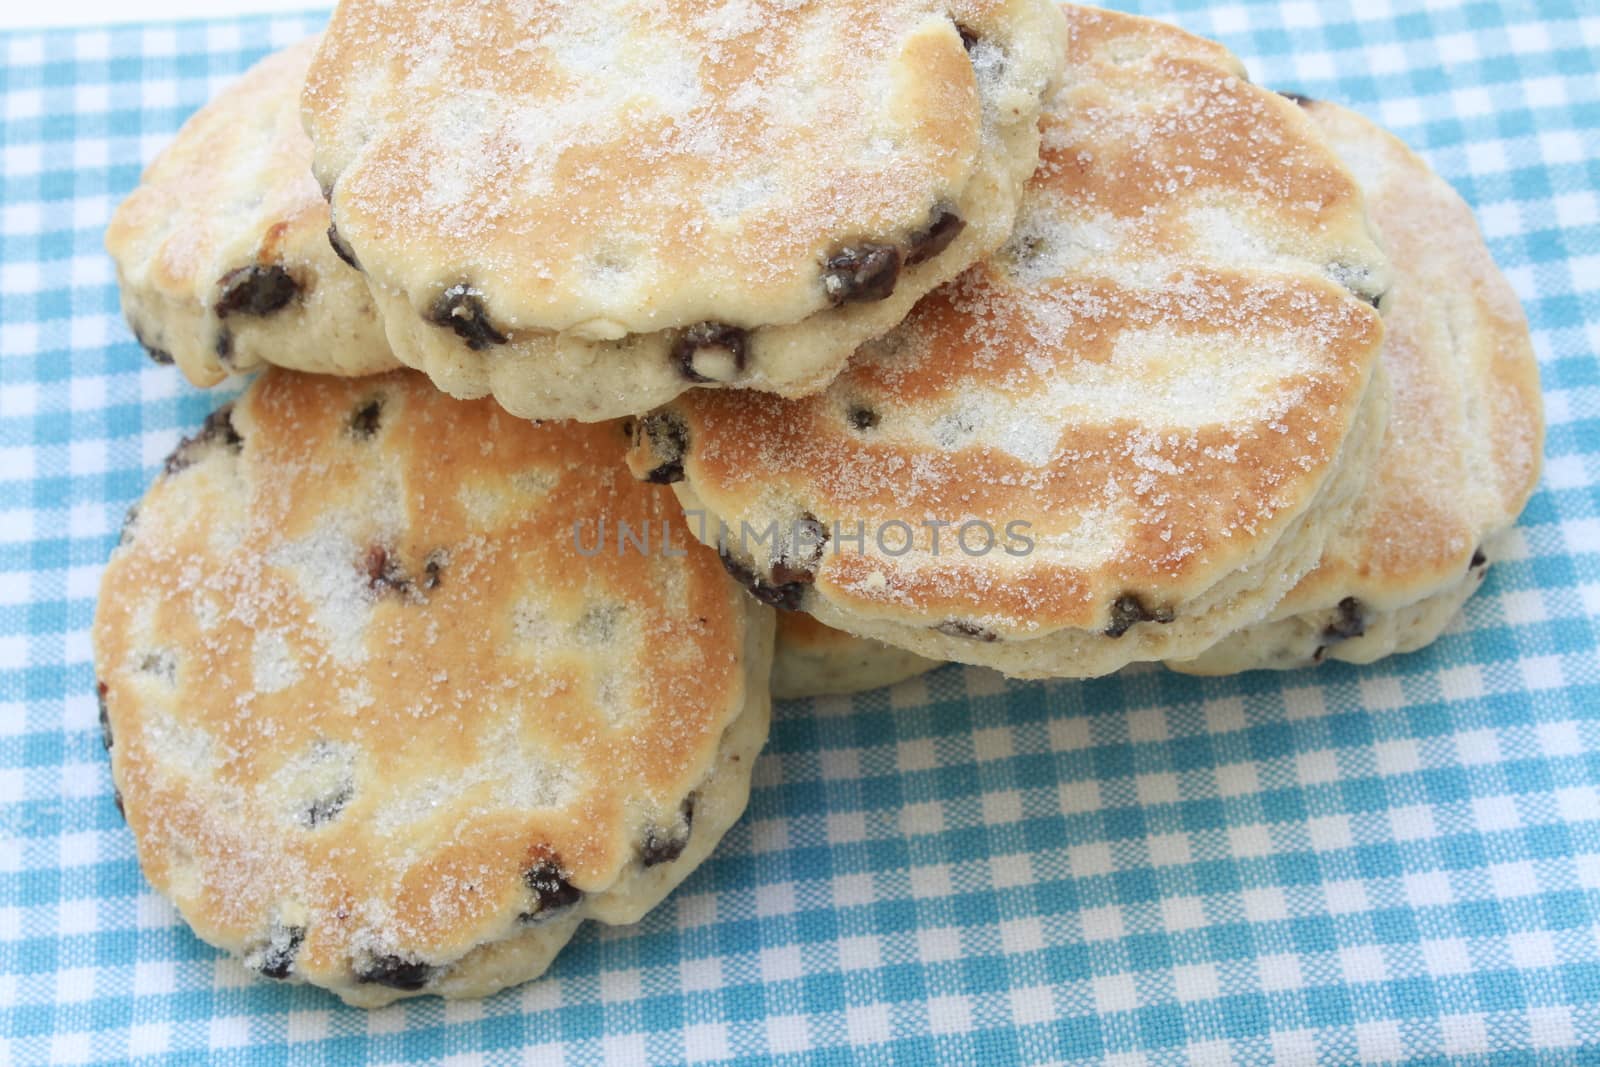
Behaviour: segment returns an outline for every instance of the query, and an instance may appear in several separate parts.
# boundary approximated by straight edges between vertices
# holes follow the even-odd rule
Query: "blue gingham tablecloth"
[[[1146,667],[1092,683],[1011,683],[953,666],[886,692],[779,706],[747,816],[673,898],[633,930],[587,926],[546,979],[482,1002],[412,1001],[378,1013],[347,1009],[322,992],[260,982],[194,938],[141,878],[100,751],[88,634],[98,577],[123,517],[178,437],[219,401],[145,361],[121,322],[101,228],[151,156],[194,108],[259,56],[319,27],[319,16],[0,36],[0,1063],[162,1060],[232,1063],[374,1060],[584,1064],[723,1059],[948,1062],[1600,1064],[1600,362],[1600,10],[1590,4],[1386,3],[1163,3],[1143,8],[1228,42],[1263,83],[1350,103],[1406,136],[1477,207],[1491,247],[1528,308],[1541,361],[1550,429],[1545,477],[1506,561],[1436,647],[1373,666],[1197,681]]]

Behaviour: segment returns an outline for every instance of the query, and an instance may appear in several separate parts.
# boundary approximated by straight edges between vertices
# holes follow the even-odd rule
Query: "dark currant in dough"
[[[294,962],[307,931],[302,926],[275,927],[271,942],[262,950],[256,970],[264,977],[276,980],[286,980],[292,972]]]
[[[284,267],[277,265],[261,266],[254,265],[230,271],[219,282],[220,294],[214,307],[219,319],[232,315],[265,316],[277,312],[290,303],[300,291],[299,285]]]
[[[434,977],[437,969],[430,964],[396,955],[377,955],[356,970],[356,977],[359,982],[379,985],[397,990],[411,992],[423,989]]]
[[[307,828],[314,829],[333,820],[346,806],[354,794],[354,782],[346,781],[335,790],[326,796],[317,799],[302,813],[302,821]]]
[[[934,627],[935,631],[947,636],[988,643],[998,641],[998,635],[994,632],[967,621],[955,620],[949,620]]]
[[[238,452],[242,450],[243,440],[232,423],[233,404],[229,403],[217,409],[209,415],[197,433],[183,440],[164,463],[165,474],[174,475],[190,467],[207,450],[216,447],[223,447]]]
[[[903,252],[898,246],[874,243],[864,243],[843,248],[826,261],[823,278],[824,290],[831,303],[836,306],[852,303],[874,302],[888,298],[895,289],[903,260]]]
[[[646,830],[640,849],[641,864],[647,868],[674,861],[682,855],[689,841],[695,808],[695,798],[692,794],[684,802],[680,810],[682,818],[681,824],[667,828],[652,826]]]
[[[582,891],[570,883],[554,860],[542,860],[524,872],[524,881],[533,897],[533,907],[519,916],[523,923],[542,921],[554,912],[577,904],[583,896]]]
[[[445,290],[430,309],[429,320],[436,325],[450,329],[467,344],[468,349],[478,351],[507,343],[508,337],[494,326],[489,318],[482,293],[477,289],[464,284],[458,284]]]
[[[740,328],[716,322],[703,322],[687,328],[679,335],[672,348],[671,357],[680,374],[688,381],[698,383],[723,380],[703,373],[695,367],[696,357],[703,352],[720,350],[726,352],[731,358],[736,375],[745,369],[748,344],[748,332]]]
[[[808,585],[814,582],[816,569],[823,556],[829,537],[826,527],[812,514],[804,513],[791,531],[794,543],[787,547],[772,567],[771,580],[775,586]]]
[[[368,550],[362,563],[371,589],[381,594],[388,591],[404,591],[410,584],[404,573],[398,560],[382,545],[373,545]]]
[[[655,465],[643,476],[643,480],[655,484],[671,484],[684,479],[684,456],[688,448],[688,429],[680,416],[669,412],[655,412],[640,419],[633,425],[633,439],[636,444],[648,446]]]
[[[750,594],[763,604],[782,610],[799,610],[807,582],[792,581],[784,584],[774,584],[758,576],[751,568],[733,557],[725,545],[719,548],[719,557],[728,573],[744,586]]]
[[[965,221],[949,209],[939,209],[927,228],[912,236],[908,243],[905,259],[906,266],[914,266],[932,259],[947,249],[966,227]]]
[[[875,428],[879,425],[880,417],[876,411],[863,407],[855,407],[848,412],[847,419],[852,428],[862,431]]]
[[[168,351],[147,341],[143,334],[135,329],[135,339],[151,360],[158,365],[172,365],[175,361],[173,355]]]
[[[110,724],[106,699],[108,688],[105,683],[97,681],[96,690],[99,723],[101,731],[101,738],[104,749],[109,752],[113,746],[114,742],[113,730]]]
[[[374,437],[380,427],[383,405],[382,400],[375,398],[359,408],[352,414],[349,426],[352,434],[359,440],[368,440]]]
[[[423,578],[420,586],[426,591],[434,590],[440,585],[442,572],[445,561],[442,553],[434,552],[429,555],[425,561]]]
[[[1175,613],[1169,608],[1150,610],[1137,594],[1123,594],[1112,604],[1109,624],[1104,632],[1107,637],[1119,638],[1136,624],[1143,622],[1172,623]]]
[[[1346,597],[1338,603],[1333,618],[1324,629],[1323,636],[1327,642],[1332,643],[1357,638],[1365,634],[1365,610],[1360,601],[1353,597]]]

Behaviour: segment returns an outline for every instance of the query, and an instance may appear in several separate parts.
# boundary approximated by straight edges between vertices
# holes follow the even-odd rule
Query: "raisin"
[[[173,355],[168,351],[148,342],[142,334],[135,330],[135,339],[151,360],[158,365],[172,365],[175,361]]]
[[[101,731],[101,739],[105,750],[109,752],[113,746],[114,742],[113,730],[109,720],[106,697],[108,692],[108,686],[103,682],[97,681],[96,690],[99,723]]]
[[[383,545],[373,545],[368,550],[363,561],[363,566],[368,579],[369,587],[380,594],[389,591],[404,592],[409,588],[410,583],[399,563]]]
[[[301,821],[308,828],[313,829],[334,819],[345,807],[353,796],[354,790],[354,783],[346,780],[338,789],[326,796],[316,800],[302,813]]]
[[[683,826],[667,828],[653,826],[648,828],[640,848],[641,863],[646,868],[673,861],[679,858],[687,846],[692,827],[696,798],[692,795],[684,800],[681,810]]]
[[[757,576],[753,570],[733,557],[724,545],[719,548],[719,557],[728,573],[739,582],[761,603],[782,610],[799,610],[807,582],[795,582],[774,584]]]
[[[556,862],[549,860],[541,860],[525,872],[524,880],[534,899],[534,907],[520,916],[520,920],[525,923],[542,921],[552,912],[577,904],[583,896],[583,892],[569,882]]]
[[[428,319],[436,325],[452,329],[473,351],[481,351],[491,346],[507,344],[507,336],[495,328],[488,316],[482,292],[464,284],[458,284],[445,290],[434,303]]]
[[[656,465],[643,476],[644,481],[655,484],[671,484],[684,479],[684,456],[688,447],[688,429],[679,416],[665,412],[657,412],[644,417],[634,424],[634,440],[638,443],[648,442]]]
[[[300,926],[274,928],[272,939],[262,950],[256,969],[264,977],[276,980],[286,980],[292,971],[295,958],[304,939],[306,930]]]
[[[131,542],[134,536],[141,506],[136,501],[127,511],[119,534],[118,545],[125,545]]]
[[[396,955],[380,955],[372,957],[363,967],[357,969],[355,978],[362,983],[379,985],[402,991],[418,991],[425,987],[436,974],[436,968],[426,963]]]
[[[1143,622],[1171,623],[1175,617],[1170,607],[1153,610],[1147,608],[1141,598],[1135,594],[1124,594],[1112,603],[1110,622],[1104,633],[1110,638],[1120,638],[1135,624]]]
[[[1375,308],[1379,308],[1386,292],[1372,290],[1370,273],[1366,269],[1336,262],[1327,267],[1327,274],[1357,297]]]
[[[991,643],[998,640],[998,634],[973,623],[959,620],[949,620],[934,627],[935,631],[947,636],[978,641],[986,643]]]
[[[695,365],[696,356],[703,351],[723,350],[730,354],[736,374],[743,372],[746,364],[748,341],[748,331],[730,325],[713,322],[702,322],[686,329],[679,335],[672,348],[671,357],[680,374],[688,381],[699,383],[727,380],[702,373]]]
[[[164,465],[165,474],[174,475],[191,466],[206,449],[220,445],[236,452],[242,451],[243,440],[234,427],[232,421],[233,404],[228,403],[209,414],[198,433],[183,440],[167,458]]]
[[[377,432],[380,426],[383,403],[381,399],[373,399],[353,413],[349,426],[351,433],[359,440],[371,439]]]
[[[220,319],[236,314],[261,317],[277,312],[291,302],[299,292],[299,285],[281,265],[264,266],[253,265],[229,272],[219,281],[220,295],[213,308]]]
[[[811,513],[805,513],[793,528],[794,542],[774,564],[771,575],[772,583],[778,587],[796,584],[804,585],[813,583],[817,564],[821,561],[829,536],[827,529]]]
[[[940,209],[929,226],[912,237],[906,251],[905,262],[906,266],[914,266],[932,259],[947,249],[966,227],[965,221],[949,209]]]
[[[1335,616],[1324,629],[1323,636],[1330,644],[1360,637],[1365,633],[1365,612],[1360,602],[1355,597],[1346,597],[1337,604]]]
[[[895,289],[903,259],[903,252],[897,246],[871,243],[844,248],[826,261],[823,279],[825,293],[834,306],[851,303],[880,301],[890,296]]]

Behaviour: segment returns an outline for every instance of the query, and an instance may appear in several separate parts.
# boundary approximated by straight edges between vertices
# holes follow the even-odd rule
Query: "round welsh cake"
[[[996,256],[925,298],[898,329],[863,348],[824,394],[800,399],[689,393],[637,423],[630,465],[644,479],[673,484],[731,570],[768,603],[806,610],[826,624],[928,656],[990,666],[1015,675],[1089,676],[1207,646],[1264,614],[1314,564],[1333,523],[1363,484],[1380,441],[1388,389],[1374,373],[1384,329],[1376,306],[1388,284],[1388,265],[1369,230],[1360,187],[1295,104],[1250,84],[1236,59],[1220,46],[1151,20],[1070,7],[1067,81],[1043,117],[1043,163],[1027,188],[1016,232]]]
[[[271,364],[320,373],[358,376],[400,367],[391,353],[364,281],[330,246],[328,208],[310,171],[311,145],[299,122],[299,98],[318,39],[311,38],[261,61],[192,117],[144,173],[140,184],[117,209],[106,231],[106,247],[116,265],[124,314],[137,338],[155,361],[174,364],[197,387],[211,386],[231,374]]]
[[[1495,266],[1469,207],[1419,156],[1374,123],[1337,105],[1307,100],[1304,107],[1363,184],[1373,218],[1395,271],[1382,360],[1393,386],[1392,414],[1372,485],[1324,549],[1320,562],[1275,608],[1270,619],[1230,635],[1194,659],[1168,664],[1184,672],[1217,674],[1256,668],[1291,668],[1332,658],[1361,663],[1422,647],[1436,638],[1483,579],[1538,481],[1542,455],[1543,419],[1537,367],[1524,314],[1509,283]]]
[[[617,425],[529,424],[484,401],[452,401],[411,371],[349,381],[272,370],[176,451],[130,522],[105,574],[94,629],[95,659],[114,780],[147,876],[204,940],[232,952],[265,977],[310,982],[366,1007],[414,993],[478,996],[540,974],[582,918],[634,922],[700,862],[741,812],[768,723],[772,617],[731,582],[713,553],[694,542],[669,491],[637,484],[621,466],[624,438]],[[651,530],[655,551],[593,551],[594,528]]]
[[[456,396],[492,395],[519,417],[593,420],[645,411],[693,386],[732,386],[795,395],[817,391],[836,375],[856,346],[894,326],[920,296],[997,247],[1011,229],[1022,185],[1038,164],[1037,116],[1062,62],[1061,18],[1050,0],[760,0],[723,4],[607,0],[538,0],[514,5],[348,0],[339,5],[305,87],[304,116],[340,237],[364,270],[398,356]]]

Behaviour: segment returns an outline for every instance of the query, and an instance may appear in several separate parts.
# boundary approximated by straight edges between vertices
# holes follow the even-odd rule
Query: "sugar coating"
[[[137,338],[158,358],[171,359],[194,385],[205,387],[268,363],[317,373],[357,376],[397,368],[368,292],[358,273],[340,260],[329,243],[329,210],[310,171],[311,146],[299,122],[299,95],[319,38],[313,37],[264,59],[193,116],[144,172],[140,184],[118,208],[107,228],[106,247],[116,264],[124,314]],[[287,304],[269,314],[218,314],[226,280],[252,268],[282,268],[297,290]]]
[[[1468,205],[1402,142],[1362,117],[1337,105],[1316,102],[1306,110],[1362,182],[1382,242],[1395,266],[1382,360],[1394,389],[1393,413],[1370,488],[1330,539],[1318,564],[1276,607],[1268,620],[1232,636],[1176,669],[1204,673],[1302,665],[1328,657],[1365,663],[1392,652],[1413,650],[1434,640],[1482,578],[1484,569],[1474,558],[1492,559],[1491,544],[1515,521],[1538,481],[1544,428],[1537,365],[1524,315],[1509,284],[1495,266]],[[1332,641],[1326,634],[1328,614],[1345,598],[1355,598],[1367,617],[1363,634],[1350,640]]]
[[[1314,567],[1330,531],[1351,510],[1370,479],[1388,415],[1389,386],[1381,370],[1366,392],[1332,471],[1309,507],[1286,527],[1265,557],[1227,574],[1190,600],[1166,622],[1135,624],[1114,638],[1104,629],[1056,629],[1031,635],[988,638],[994,616],[977,613],[929,628],[851,613],[823,595],[807,599],[804,607],[826,626],[930,659],[942,659],[992,667],[1017,678],[1099,676],[1131,663],[1170,658],[1178,648],[1196,655],[1236,628],[1235,619],[1260,619],[1284,592]],[[688,509],[708,511],[684,482],[674,487]],[[1002,580],[986,587],[997,600],[1007,593]],[[867,588],[878,596],[892,591],[875,582]]]
[[[1018,674],[1096,674],[1179,647],[1195,649],[1264,614],[1316,559],[1336,505],[1361,484],[1387,405],[1370,387],[1384,328],[1374,304],[1389,285],[1387,262],[1370,233],[1359,185],[1293,104],[1251,84],[1225,49],[1150,20],[1067,6],[1070,42],[1066,82],[1043,116],[1042,166],[1027,188],[1016,231],[995,256],[925,298],[901,327],[863,347],[824,394],[799,400],[707,393],[685,395],[668,407],[688,439],[680,495],[735,528],[801,514],[874,531],[895,520],[918,527],[912,551],[898,555],[874,544],[826,555],[801,606],[828,624],[930,656],[987,665]],[[1022,521],[1032,550],[971,555],[949,549],[951,529],[973,520],[1000,532]],[[1129,600],[1153,618],[1120,629],[1113,612]],[[947,522],[945,550],[935,553],[927,521]],[[753,547],[751,568],[765,574],[773,560]]]
[[[1468,205],[1402,142],[1355,113],[1331,104],[1315,103],[1308,111],[1363,184],[1376,228],[1394,266],[1395,280],[1382,359],[1394,387],[1394,408],[1373,491],[1329,545],[1318,571],[1287,597],[1277,616],[1328,603],[1334,589],[1380,607],[1397,607],[1441,587],[1456,585],[1482,541],[1515,521],[1537,483],[1542,463],[1544,424],[1537,363],[1523,311],[1512,288],[1495,265]]]
[[[265,971],[277,969],[367,1006],[413,992],[474,993],[536,975],[565,937],[523,937],[531,926],[579,916],[634,922],[696,865],[743,809],[752,763],[766,733],[772,621],[729,581],[714,554],[692,544],[669,492],[619,475],[625,439],[616,425],[527,424],[487,402],[454,402],[409,371],[354,382],[270,371],[155,483],[105,574],[93,635],[111,730],[113,770],[147,875],[202,937]],[[579,556],[572,529],[576,521],[674,527],[678,554]],[[573,908],[543,915],[529,879],[543,864],[583,896]],[[646,869],[639,850],[651,831],[688,836],[677,860]],[[386,966],[391,983],[424,976],[420,990],[358,979]],[[506,506],[485,511],[462,501],[498,494]],[[520,626],[522,617],[541,619],[537,640]]]
[[[354,0],[340,5],[306,85],[305,120],[340,231],[358,255],[399,356],[460,397],[493,393],[516,415],[591,420],[644,411],[697,383],[803,394],[825,385],[859,343],[888,329],[927,291],[1000,245],[1011,226],[1021,186],[1038,162],[1037,115],[1062,60],[1061,17],[1050,0],[894,0],[869,3],[736,0],[717,5],[656,2],[388,3]],[[921,263],[905,263],[888,298],[835,305],[824,276],[828,262],[848,249],[888,243],[905,252],[947,211],[966,224],[949,247]],[[670,357],[683,332],[708,322],[748,332],[743,359],[707,358],[690,377]],[[441,293],[458,284],[472,289],[501,341],[465,339],[430,315]]]

